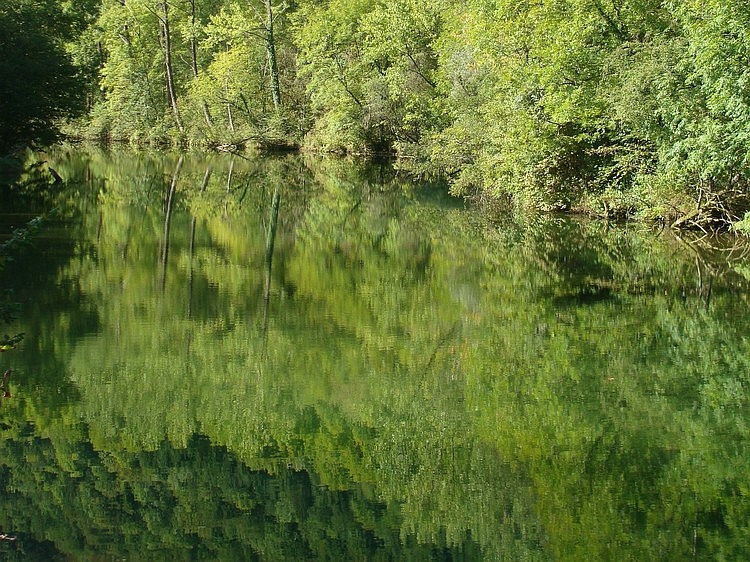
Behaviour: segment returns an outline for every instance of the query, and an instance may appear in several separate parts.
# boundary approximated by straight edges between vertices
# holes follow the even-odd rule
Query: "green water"
[[[52,206],[58,213],[0,277],[21,307],[19,319],[4,330],[26,334],[18,348],[0,355],[0,369],[12,368],[11,393],[0,405],[0,531],[16,540],[0,540],[0,560],[430,561],[435,560],[750,560],[750,327],[748,323],[750,263],[734,240],[701,240],[651,230],[551,217],[497,218],[450,199],[441,186],[415,185],[384,166],[365,167],[354,162],[272,158],[59,150],[45,157],[68,182],[64,188],[3,201],[0,222],[4,230]]]

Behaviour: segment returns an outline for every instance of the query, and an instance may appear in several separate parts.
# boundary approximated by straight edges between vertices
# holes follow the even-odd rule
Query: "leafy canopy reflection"
[[[748,333],[739,319],[748,305],[737,263],[700,256],[671,236],[547,218],[525,223],[493,224],[436,195],[435,187],[409,185],[386,169],[365,169],[340,161],[304,164],[297,158],[255,159],[61,153],[54,165],[69,177],[90,178],[69,228],[76,242],[73,254],[44,283],[77,287],[58,311],[35,310],[35,337],[19,357],[30,367],[55,370],[76,393],[53,410],[38,409],[49,389],[42,384],[3,410],[4,486],[14,499],[6,522],[66,553],[151,550],[185,558],[188,546],[220,559],[253,552],[256,558],[405,556],[432,560],[444,546],[471,559],[666,559],[701,555],[740,558],[747,555],[747,421]],[[279,192],[279,218],[270,279],[264,261],[273,192]],[[66,507],[66,498],[81,496],[89,508]],[[70,539],[72,531],[87,537],[84,548]],[[25,427],[10,419],[29,419]]]

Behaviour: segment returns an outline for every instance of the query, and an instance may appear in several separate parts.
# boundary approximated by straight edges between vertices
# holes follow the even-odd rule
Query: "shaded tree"
[[[82,87],[77,78],[77,73],[63,45],[68,36],[68,24],[57,2],[50,0],[35,2],[24,0],[9,0],[0,4],[0,49],[4,55],[0,59],[0,128],[3,132],[0,138],[0,153],[34,142],[48,143],[55,137],[58,121],[75,115],[83,109]]]

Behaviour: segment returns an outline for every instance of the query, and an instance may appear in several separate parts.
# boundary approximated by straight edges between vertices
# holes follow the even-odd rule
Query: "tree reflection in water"
[[[750,368],[746,258],[693,250],[670,235],[546,216],[496,222],[442,195],[439,187],[411,184],[402,178],[341,161],[304,162],[296,157],[233,160],[211,157],[70,151],[49,156],[73,192],[54,239],[23,259],[14,287],[24,305],[25,341],[12,356],[20,389],[2,409],[0,527],[18,538],[11,548],[55,552],[70,559],[109,558],[248,560],[525,560],[747,558],[748,473],[748,387]],[[711,273],[710,299],[706,298],[707,263]]]

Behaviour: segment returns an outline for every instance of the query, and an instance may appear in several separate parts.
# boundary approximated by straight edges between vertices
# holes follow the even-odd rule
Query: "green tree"
[[[439,86],[450,121],[424,147],[431,161],[453,177],[454,192],[488,194],[534,208],[579,208],[601,215],[633,215],[678,219],[680,224],[725,226],[738,220],[747,209],[746,119],[745,66],[747,9],[743,3],[599,2],[574,0],[554,3],[472,2],[465,6],[454,5],[439,44]]]
[[[315,123],[310,142],[328,149],[358,152],[377,150],[388,151],[397,143],[409,144],[420,142],[424,130],[435,125],[434,109],[436,56],[431,45],[440,31],[441,5],[409,1],[384,4],[368,0],[351,3],[333,0],[322,4],[311,3],[301,6],[296,22],[296,40],[300,50],[300,72],[306,77]]]
[[[162,122],[162,117],[168,105],[163,79],[165,64],[160,55],[163,51],[161,46],[159,22],[154,12],[142,1],[121,2],[113,0],[103,3],[98,25],[102,31],[101,42],[105,55],[105,60],[101,73],[101,86],[104,93],[103,99],[92,111],[92,125],[98,134],[117,139],[144,138],[148,132]]]
[[[169,2],[166,0],[158,3],[156,15],[159,20],[161,40],[164,56],[167,90],[169,98],[169,102],[174,116],[174,120],[180,134],[184,134],[184,126],[180,110],[178,104],[173,61],[173,38],[172,29],[170,21],[170,11]]]
[[[750,113],[750,93],[747,87],[750,72],[746,63],[750,50],[750,38],[747,31],[750,24],[750,7],[745,2],[700,2],[675,3],[672,9],[683,31],[682,51],[676,65],[677,75],[684,85],[663,103],[667,126],[667,146],[660,146],[661,162],[666,175],[690,194],[695,206],[702,213],[701,222],[717,220],[723,223],[736,221],[750,206],[747,198],[750,175],[747,147],[750,131],[747,117]]]
[[[599,2],[570,2],[523,4],[511,2],[469,4],[462,17],[455,17],[453,26],[442,42],[442,59],[441,87],[450,101],[452,123],[435,138],[433,158],[455,176],[455,190],[461,194],[476,189],[499,196],[510,196],[522,205],[545,208],[570,208],[580,203],[583,194],[600,192],[606,188],[621,189],[629,187],[633,179],[623,152],[632,153],[627,131],[611,119],[607,105],[608,93],[602,90],[602,79],[610,70],[604,65],[610,52],[641,32],[640,28],[626,29],[612,18]],[[624,4],[617,9],[622,17],[630,16],[634,8]]]
[[[48,143],[55,137],[58,121],[75,115],[83,109],[82,86],[77,79],[77,73],[65,48],[65,41],[70,39],[72,23],[60,8],[59,3],[51,0],[36,2],[24,0],[9,0],[0,6],[0,47],[3,53],[0,63],[0,128],[3,132],[0,141],[0,154],[35,142]]]

